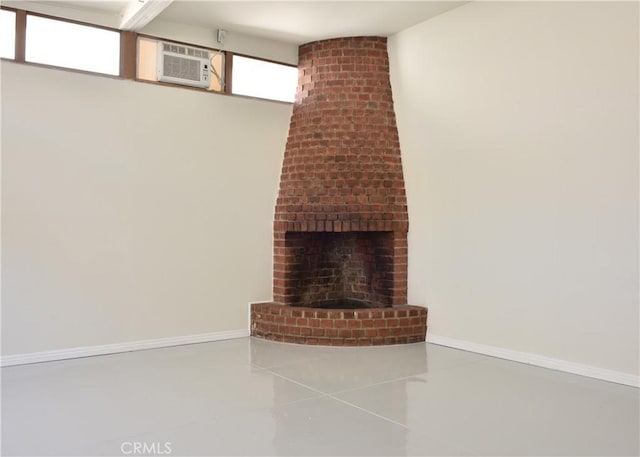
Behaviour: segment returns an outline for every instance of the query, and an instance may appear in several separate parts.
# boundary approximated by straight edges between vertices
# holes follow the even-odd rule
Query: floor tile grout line
[[[288,381],[303,387],[320,394],[323,396],[330,396],[330,394],[314,388],[300,382],[287,377],[278,373],[274,372],[269,369],[266,369],[268,372],[280,378]]]
[[[306,388],[322,394],[327,396],[331,396],[343,393],[377,386],[410,378],[414,376],[421,376],[422,374],[409,375],[378,382],[336,391],[329,392],[325,392],[290,378],[279,373],[275,372],[270,369],[264,369],[274,375],[286,380],[294,383]]]
[[[318,360],[323,360],[331,358],[342,353],[336,352],[319,352],[315,354],[298,358],[291,360],[284,361],[273,364],[269,364],[268,366],[264,366],[264,368],[269,369],[277,369],[285,367],[304,362],[308,362]],[[310,348],[314,348],[314,346],[309,346]],[[263,366],[258,364],[257,364],[257,366]]]
[[[408,429],[406,425],[402,424],[384,416],[378,414],[366,409],[334,396],[333,394],[327,393],[321,391],[294,380],[287,377],[274,372],[270,372],[276,376],[299,385],[306,388],[323,395],[315,398],[331,398],[346,405],[357,409],[374,416],[394,424],[402,427]],[[402,377],[391,381],[396,381],[407,377]],[[373,385],[382,384],[385,382],[381,382]]]
[[[281,368],[289,366],[297,363],[311,361],[316,359],[325,358],[323,357],[311,357],[309,358],[295,359],[295,360],[274,364],[276,365],[271,365],[262,367],[261,365],[256,365],[268,370]],[[250,362],[253,363],[255,362]]]
[[[409,427],[403,424],[369,410],[356,405],[345,400],[343,400],[328,393],[328,397],[354,408],[389,422],[402,427],[409,430]]]
[[[222,416],[211,416],[193,420],[189,420],[185,422],[175,423],[165,427],[161,427],[159,431],[157,427],[121,436],[93,442],[86,444],[108,444],[120,441],[129,441],[157,433],[158,431],[169,432],[182,429],[186,427],[201,423],[208,423],[215,424],[219,422],[223,422],[227,419]],[[271,411],[275,408],[283,406],[288,406],[311,400],[330,397],[330,395],[314,390],[322,395],[317,396],[302,398],[279,403],[275,403],[269,406],[251,407],[234,411],[233,415],[244,415]],[[295,383],[301,385],[300,383]]]
[[[389,383],[395,382],[408,379],[412,377],[422,376],[428,373],[426,372],[418,374],[409,375],[391,379],[377,382],[369,384],[349,388],[328,393],[328,395],[334,395],[341,394],[347,392],[355,391],[372,387],[374,387]]]

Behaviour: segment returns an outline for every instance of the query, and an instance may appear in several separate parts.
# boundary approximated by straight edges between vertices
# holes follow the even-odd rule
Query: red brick
[[[338,330],[333,328],[329,328],[325,329],[325,336],[330,337],[337,337],[338,335]]]
[[[334,326],[337,328],[346,328],[347,326],[347,322],[348,321],[340,319],[342,320],[338,320],[334,321]]]

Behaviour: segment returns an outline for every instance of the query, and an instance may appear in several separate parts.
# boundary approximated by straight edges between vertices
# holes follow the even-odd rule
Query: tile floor
[[[367,348],[337,348],[298,346],[246,338],[234,340],[6,368],[2,369],[2,455],[475,455],[639,455],[639,389],[422,343],[409,345]]]

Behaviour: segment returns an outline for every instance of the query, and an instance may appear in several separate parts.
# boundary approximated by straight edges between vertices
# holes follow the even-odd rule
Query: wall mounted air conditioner
[[[209,57],[209,51],[175,44],[160,42],[157,47],[158,51],[157,68],[157,73],[158,81],[169,82],[179,84],[205,88],[210,86],[211,64]]]

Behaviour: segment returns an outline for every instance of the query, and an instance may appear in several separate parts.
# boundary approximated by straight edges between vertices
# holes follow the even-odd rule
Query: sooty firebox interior
[[[291,306],[305,306],[327,308],[358,308],[391,306],[393,239],[393,232],[343,232],[339,233],[321,232],[290,232],[285,235],[285,242],[292,251],[288,284],[294,291],[290,299]]]

